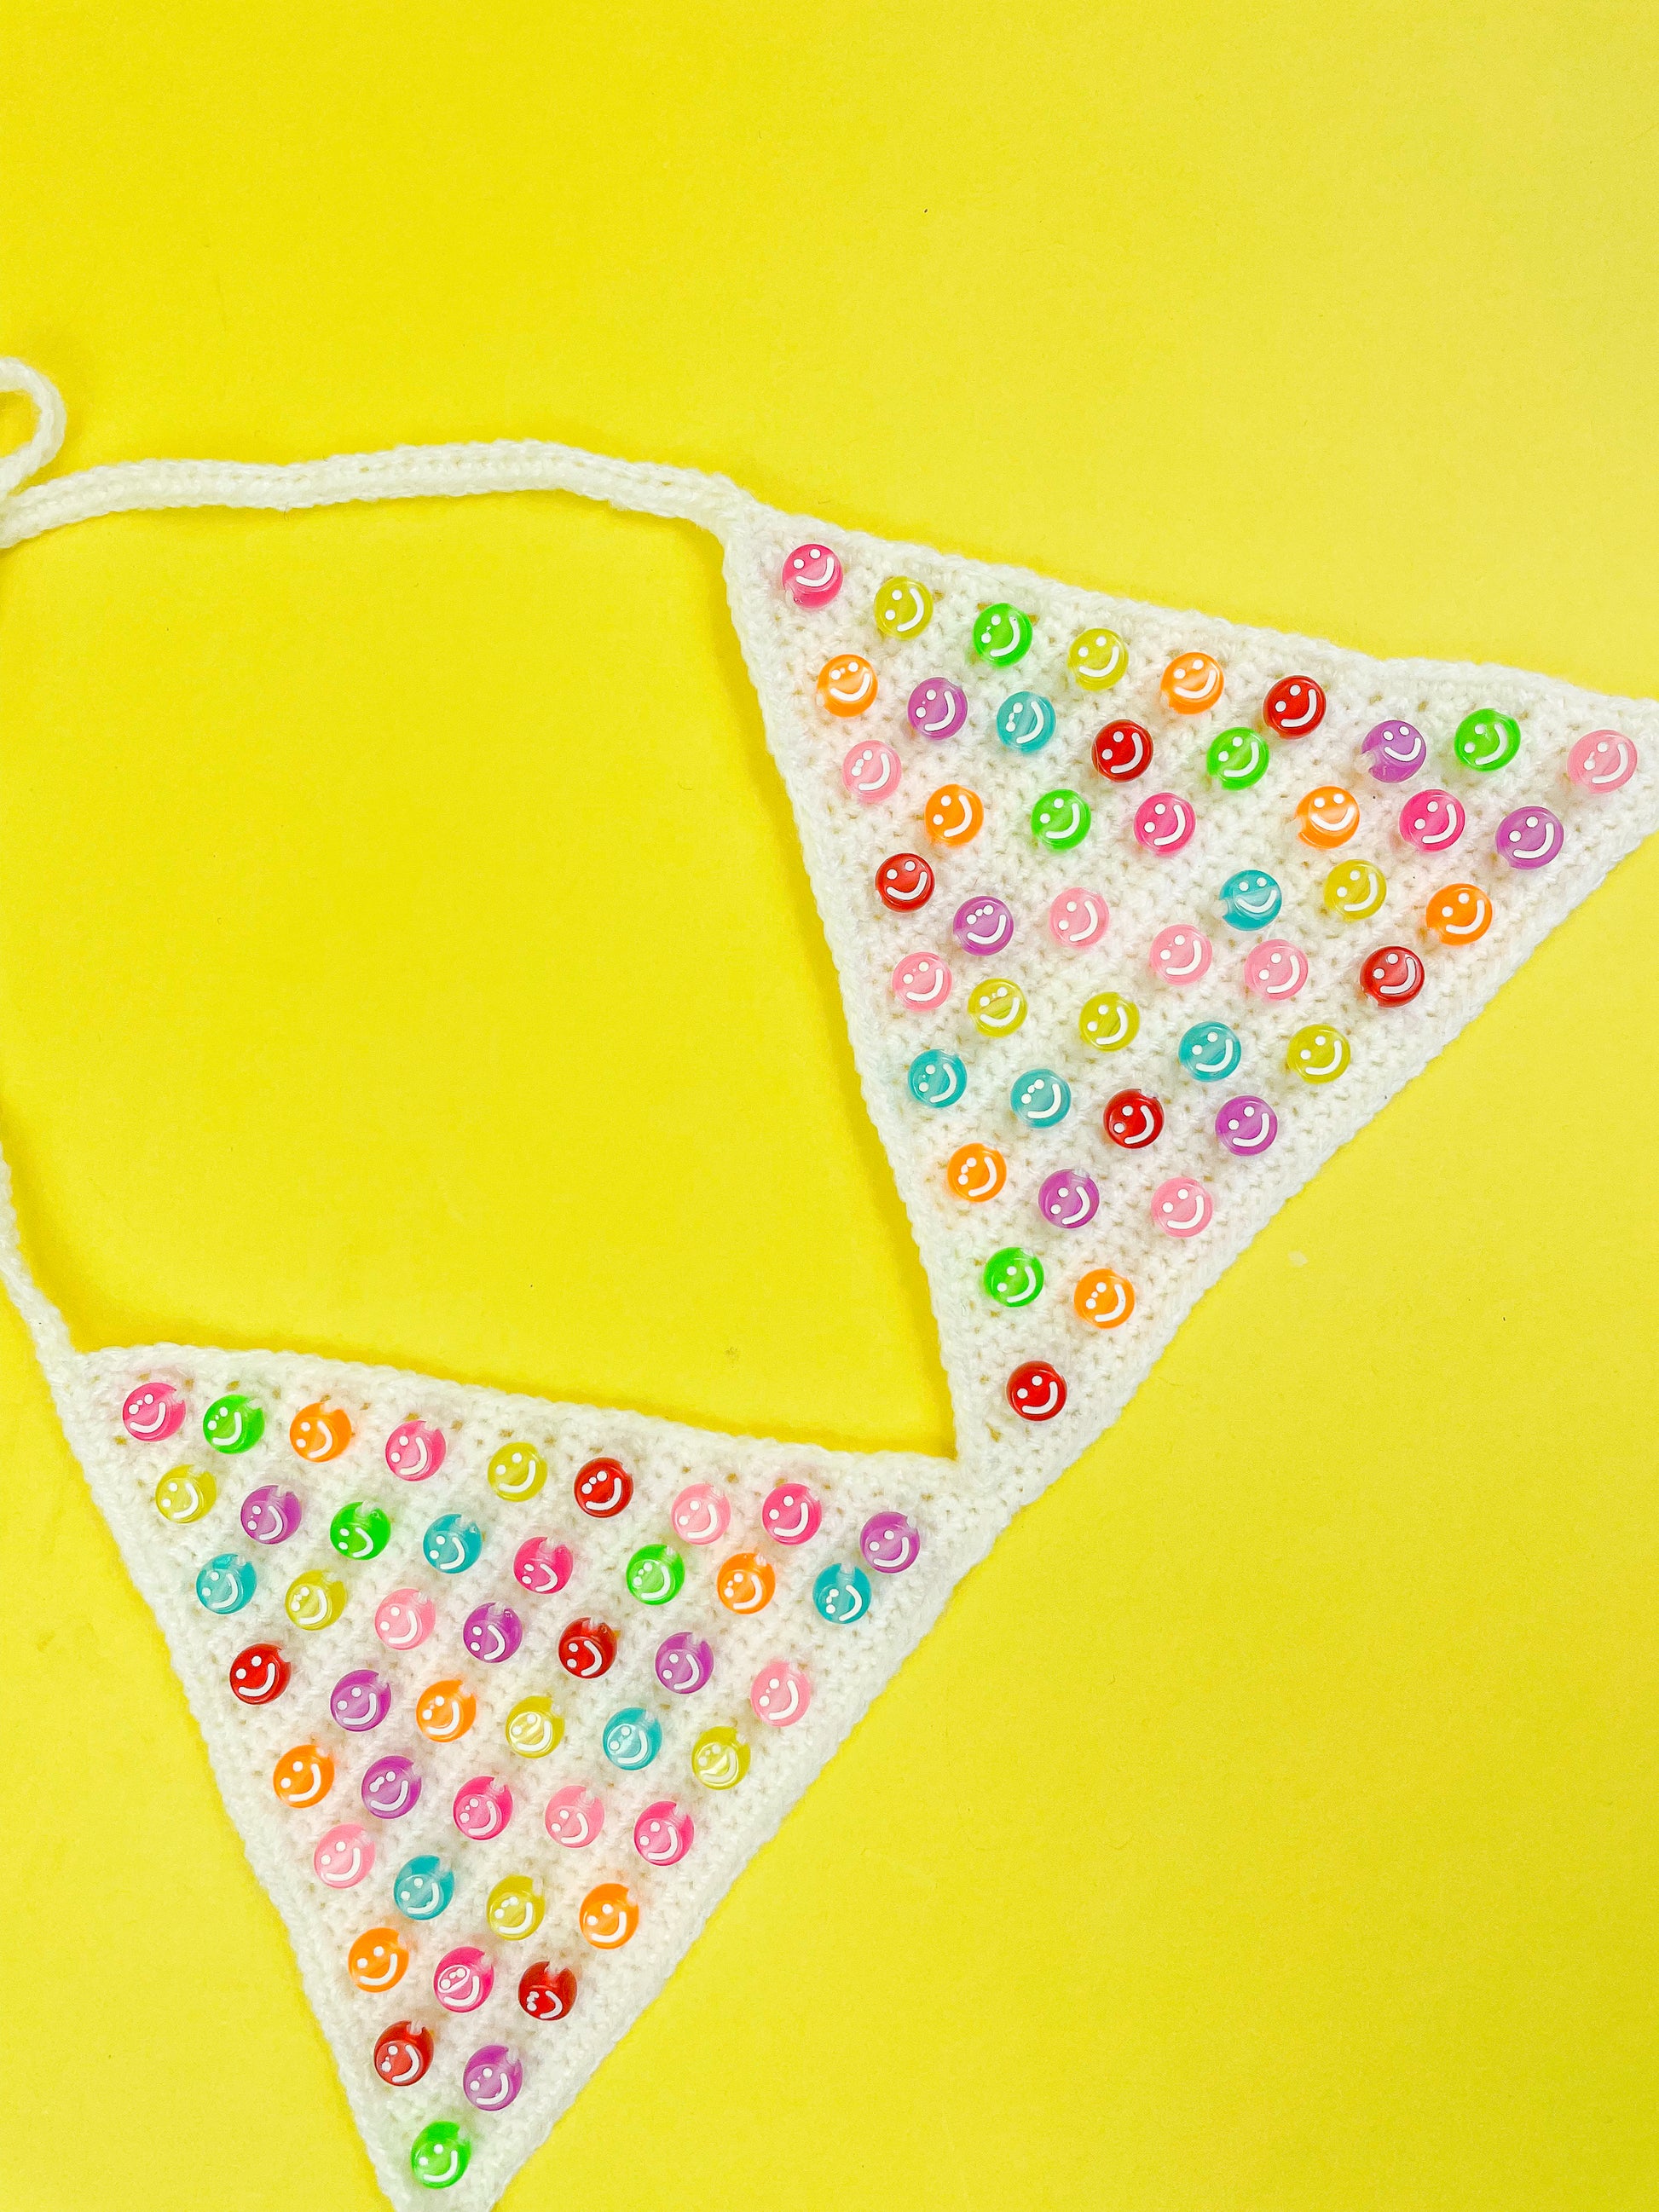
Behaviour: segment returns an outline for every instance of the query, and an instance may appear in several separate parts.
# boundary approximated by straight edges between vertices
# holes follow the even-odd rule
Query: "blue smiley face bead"
[[[919,1104],[940,1109],[954,1104],[964,1095],[967,1086],[967,1072],[960,1057],[933,1048],[919,1055],[909,1066],[908,1080],[910,1095]]]
[[[998,710],[994,721],[999,738],[1005,746],[1021,756],[1036,753],[1046,746],[1054,735],[1056,726],[1055,708],[1045,696],[1024,690],[1011,696]]]
[[[971,650],[977,657],[995,667],[1012,666],[1025,656],[1033,641],[1033,626],[1028,616],[1010,605],[1000,603],[983,608],[975,617],[970,637]]]
[[[1224,1024],[1212,1021],[1196,1024],[1184,1032],[1178,1048],[1178,1058],[1187,1073],[1199,1081],[1207,1083],[1223,1079],[1235,1073],[1243,1059],[1243,1045],[1237,1035]]]
[[[606,1723],[601,1741],[605,1759],[623,1771],[631,1772],[643,1770],[655,1759],[662,1747],[661,1724],[643,1708],[634,1707],[619,1710]]]
[[[1276,919],[1282,908],[1282,891],[1273,877],[1261,869],[1244,869],[1232,874],[1221,886],[1219,898],[1224,919],[1233,929],[1254,931],[1266,927]]]
[[[483,1544],[483,1532],[477,1524],[453,1512],[434,1520],[422,1536],[422,1550],[428,1564],[439,1571],[454,1575],[471,1568],[479,1559]]]
[[[1017,1079],[1011,1090],[1010,1103],[1016,1115],[1029,1127],[1041,1130],[1059,1125],[1071,1109],[1071,1090],[1064,1079],[1052,1070],[1039,1068],[1025,1072]]]
[[[200,1604],[211,1613],[225,1616],[240,1611],[252,1599],[258,1583],[253,1565],[228,1553],[215,1556],[198,1571],[194,1587]]]
[[[1056,853],[1072,851],[1088,836],[1092,816],[1087,802],[1074,789],[1060,788],[1045,793],[1034,805],[1031,818],[1032,835],[1038,843]]]
[[[456,1877],[435,1855],[422,1855],[411,1859],[399,1871],[393,1884],[393,1899],[398,1910],[410,1918],[421,1922],[434,1919],[446,1911],[453,1898]]]
[[[872,1584],[861,1568],[838,1564],[823,1568],[813,1583],[813,1601],[821,1618],[833,1625],[851,1625],[865,1617],[872,1601]]]

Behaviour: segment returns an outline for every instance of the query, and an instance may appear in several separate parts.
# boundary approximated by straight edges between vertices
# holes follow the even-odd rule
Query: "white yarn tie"
[[[0,459],[0,498],[9,495],[52,460],[63,444],[67,422],[64,403],[56,387],[44,374],[15,357],[0,357],[0,393],[13,392],[28,398],[34,406],[37,419],[34,431],[26,442]]]

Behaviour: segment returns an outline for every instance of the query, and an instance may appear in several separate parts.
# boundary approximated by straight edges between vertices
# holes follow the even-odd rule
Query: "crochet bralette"
[[[6,1185],[0,1272],[31,1333],[66,1435],[169,1648],[248,1856],[282,1915],[382,2188],[404,2209],[441,2190],[484,2212],[684,1954],[710,1911],[1006,1525],[1115,1419],[1196,1300],[1285,1200],[1459,1030],[1558,922],[1656,824],[1659,708],[1500,668],[1394,659],[1146,605],[775,511],[723,479],[527,441],[400,449],[283,467],[167,461],[100,467],[22,489],[62,441],[62,401],[37,372],[0,362],[0,387],[33,399],[36,432],[0,465],[0,548],[113,511],[183,507],[296,508],[351,501],[553,489],[691,522],[720,539],[729,603],[836,968],[858,1072],[926,1267],[955,1419],[955,1460],[787,1447],[310,1356],[152,1345],[81,1353],[23,1264]]]

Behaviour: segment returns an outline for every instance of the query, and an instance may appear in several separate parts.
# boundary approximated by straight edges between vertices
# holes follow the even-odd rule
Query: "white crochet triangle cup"
[[[0,550],[68,522],[125,509],[204,505],[288,508],[358,500],[554,489],[699,524],[722,540],[729,601],[838,971],[857,1067],[927,1272],[956,1420],[956,1460],[787,1447],[308,1357],[158,1346],[80,1354],[22,1262],[6,1183],[0,1273],[30,1329],[68,1438],[167,1644],[255,1870],[278,1905],[382,2188],[400,2208],[446,2200],[484,2212],[674,1967],[716,1902],[1011,1518],[1115,1419],[1196,1299],[1279,1206],[1480,1009],[1538,942],[1659,819],[1659,708],[1502,669],[1394,660],[1131,603],[773,511],[720,478],[608,460],[542,441],[389,451],[282,468],[165,461],[94,469],[24,490],[62,441],[63,404],[36,371],[0,362],[0,387],[33,398],[37,431],[0,465]]]

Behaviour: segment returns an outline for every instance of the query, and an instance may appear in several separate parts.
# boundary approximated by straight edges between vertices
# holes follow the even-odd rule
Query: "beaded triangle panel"
[[[1505,668],[1393,659],[1066,587],[1046,579],[755,508],[727,538],[727,590],[836,961],[866,1102],[889,1154],[930,1282],[964,1483],[990,1483],[1010,1506],[1036,1494],[1115,1419],[1195,1301],[1285,1200],[1446,1044],[1555,925],[1659,822],[1659,708]]]
[[[131,1573],[160,1622],[255,1872],[277,1905],[380,2184],[393,2203],[491,2204],[604,2056],[659,1989],[724,1892],[934,1619],[957,1578],[989,1544],[1003,1516],[952,1495],[950,1464],[904,1455],[848,1455],[745,1440],[353,1364],[165,1346],[88,1355],[58,1397],[66,1429]]]

